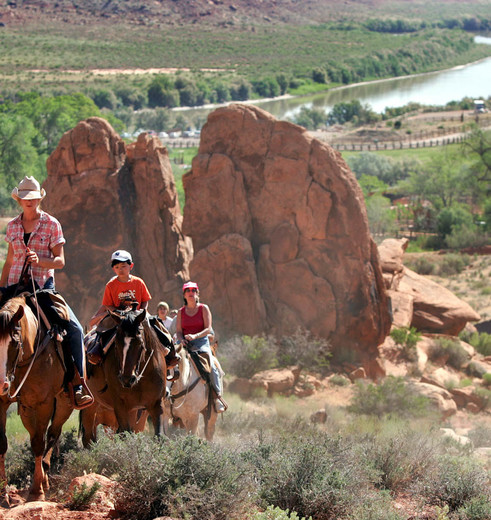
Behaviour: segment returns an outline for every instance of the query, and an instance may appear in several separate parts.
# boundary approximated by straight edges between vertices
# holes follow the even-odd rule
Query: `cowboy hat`
[[[29,200],[38,199],[42,200],[46,194],[45,190],[41,188],[39,183],[34,177],[30,176],[31,177],[25,176],[20,182],[18,186],[13,189],[11,195],[16,201],[25,200]]]

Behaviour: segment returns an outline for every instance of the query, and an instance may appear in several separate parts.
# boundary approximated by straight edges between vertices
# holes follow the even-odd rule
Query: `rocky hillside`
[[[164,24],[193,24],[230,25],[248,23],[286,23],[290,24],[323,23],[349,14],[350,18],[363,15],[384,4],[398,5],[386,0],[347,0],[340,2],[333,0],[239,0],[155,0],[151,2],[143,2],[135,0],[3,0],[0,3],[0,19],[3,23],[15,24],[37,22],[40,16],[47,16],[61,21],[75,24],[86,23],[114,23],[115,18],[121,21],[145,25]],[[401,2],[401,9],[409,4],[416,6],[420,3],[412,1]],[[441,3],[455,4],[454,0],[445,0]]]

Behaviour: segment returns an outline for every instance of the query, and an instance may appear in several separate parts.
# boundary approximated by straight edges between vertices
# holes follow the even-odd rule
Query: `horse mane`
[[[23,341],[32,349],[33,349],[35,337],[37,332],[37,320],[27,304],[24,296],[17,296],[6,301],[0,310],[0,335],[5,334],[8,330],[12,317],[22,305],[24,308],[24,314],[20,321],[23,325],[22,330]],[[35,326],[32,328],[28,318],[29,313],[35,319]]]
[[[12,317],[21,305],[25,304],[25,299],[22,297],[15,297],[7,300],[0,310],[0,334],[4,335],[3,334],[7,332]]]

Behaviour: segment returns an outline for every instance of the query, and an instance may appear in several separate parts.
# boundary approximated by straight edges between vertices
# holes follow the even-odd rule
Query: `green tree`
[[[32,140],[39,153],[51,153],[57,145],[63,133],[71,129],[82,120],[94,116],[101,116],[100,110],[90,98],[80,93],[50,97],[43,97],[36,93],[21,94],[21,101],[12,106],[12,112],[30,119],[39,135]]]
[[[448,208],[457,202],[465,200],[468,196],[472,194],[472,186],[473,184],[472,173],[466,165],[462,163],[461,156],[458,149],[446,147],[438,154],[433,156],[423,170],[412,171],[404,187],[409,193],[431,202],[437,209]]]
[[[314,108],[310,108],[303,106],[300,111],[292,120],[292,122],[303,127],[311,130],[319,128],[321,126],[325,125],[326,121],[326,115],[323,110]]]
[[[34,175],[38,174],[37,167],[37,152],[32,142],[36,134],[36,132],[30,120],[23,116],[0,113],[0,179],[1,183],[0,194],[0,210],[3,214],[8,208],[14,207],[15,203],[10,196],[11,190],[24,175]]]
[[[463,146],[464,152],[472,161],[470,169],[473,177],[477,182],[481,193],[486,197],[491,190],[491,132],[482,129],[476,126],[474,126],[469,137],[464,141]]]

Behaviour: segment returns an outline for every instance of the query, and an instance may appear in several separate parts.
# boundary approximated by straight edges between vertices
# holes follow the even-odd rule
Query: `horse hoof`
[[[45,496],[44,492],[30,492],[27,499],[27,502],[41,501],[45,501]]]

